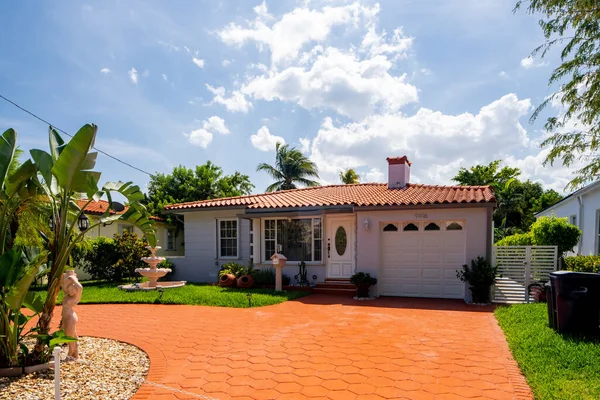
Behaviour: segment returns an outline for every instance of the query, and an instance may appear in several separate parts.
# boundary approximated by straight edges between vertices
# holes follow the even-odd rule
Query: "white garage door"
[[[380,295],[416,297],[451,298],[464,298],[464,285],[456,276],[456,272],[465,262],[465,224],[461,221],[416,221],[410,222],[384,224],[381,234],[381,265],[379,285]]]

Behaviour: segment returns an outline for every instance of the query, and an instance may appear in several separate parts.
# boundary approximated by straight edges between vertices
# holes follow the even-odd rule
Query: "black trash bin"
[[[600,274],[565,271],[558,271],[550,273],[550,280],[551,286],[548,301],[549,322],[551,327],[561,333],[592,334],[598,334],[600,330]]]

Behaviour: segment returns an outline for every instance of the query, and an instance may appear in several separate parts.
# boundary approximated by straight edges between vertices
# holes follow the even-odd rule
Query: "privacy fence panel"
[[[550,272],[557,270],[557,246],[494,246],[493,253],[493,263],[498,266],[498,278],[493,290],[493,301],[501,303],[522,303],[528,300],[527,288],[529,284],[542,281],[548,281]]]

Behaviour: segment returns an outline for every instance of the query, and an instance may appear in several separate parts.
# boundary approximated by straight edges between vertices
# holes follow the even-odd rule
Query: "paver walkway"
[[[161,305],[82,305],[78,307],[80,334],[107,337],[132,343],[144,349],[150,356],[151,366],[147,380],[133,399],[305,399],[474,399],[532,399],[530,390],[510,354],[507,344],[490,308],[466,306],[462,301],[390,298],[362,302],[323,295],[313,295],[298,300],[261,308],[247,309]]]

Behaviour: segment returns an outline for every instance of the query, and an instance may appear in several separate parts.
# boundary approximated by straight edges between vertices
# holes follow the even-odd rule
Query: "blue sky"
[[[386,181],[387,156],[407,155],[412,162],[412,182],[447,184],[460,167],[500,159],[523,170],[523,177],[542,182],[547,187],[562,191],[573,172],[560,165],[545,168],[541,165],[547,150],[540,149],[541,123],[529,124],[528,120],[535,106],[551,93],[546,82],[557,59],[553,54],[546,61],[527,57],[543,39],[535,16],[512,12],[514,1],[495,0],[283,1],[106,1],[92,2],[2,2],[3,33],[0,37],[0,93],[73,134],[83,123],[92,122],[99,126],[97,147],[146,171],[166,173],[179,164],[191,167],[211,159],[228,174],[238,170],[249,175],[259,193],[270,183],[268,176],[254,171],[259,162],[273,162],[275,141],[282,140],[301,149],[318,164],[323,183],[336,183],[339,170],[354,167],[365,181]],[[0,101],[0,129],[17,128],[21,148],[47,148],[47,127],[6,103]],[[100,155],[98,165],[104,180],[131,180],[145,188],[149,177]]]

